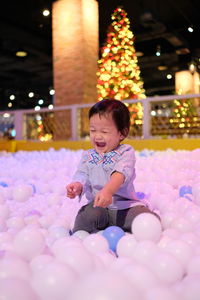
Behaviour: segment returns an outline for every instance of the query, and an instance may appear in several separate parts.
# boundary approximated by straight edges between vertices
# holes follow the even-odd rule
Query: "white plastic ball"
[[[143,264],[147,264],[152,261],[151,260],[152,256],[156,254],[157,251],[158,253],[158,249],[156,245],[153,241],[149,240],[146,240],[138,242],[133,253],[133,257],[136,261],[141,263]]]
[[[161,223],[160,222],[158,218],[152,214],[148,213],[142,213],[135,218],[132,223],[132,232],[137,240],[139,241],[144,240],[151,240],[156,242],[160,239],[162,231]]]
[[[94,234],[96,233],[88,235],[83,241],[83,245],[87,248],[86,249],[93,253],[100,253],[109,251],[109,245],[107,241],[102,235],[96,234]]]
[[[191,246],[185,242],[180,240],[173,240],[175,241],[171,241],[167,246],[165,250],[170,253],[175,257],[176,257],[179,262],[180,260],[180,262],[185,269],[189,261],[193,255],[194,254],[193,250]]]
[[[200,276],[200,255],[196,256],[195,256],[191,258],[187,265],[187,273],[188,275],[195,274],[199,274]]]
[[[3,220],[7,219],[10,213],[10,210],[8,205],[6,204],[0,204],[0,216]]]
[[[29,276],[31,275],[29,266],[25,261],[18,257],[13,257],[9,256],[11,257],[1,259],[0,262],[0,279],[3,279],[11,277],[21,278],[22,279],[27,280],[31,277]]]
[[[82,275],[86,274],[94,269],[94,261],[93,261],[91,253],[84,247],[83,246],[77,247],[73,245],[68,245],[56,252],[56,258],[59,262],[69,264],[78,274]]]
[[[171,288],[167,286],[158,285],[151,288],[145,292],[143,300],[157,300],[155,299],[164,300],[179,300],[179,299],[176,292]]]
[[[107,271],[103,271],[99,272],[94,272],[81,280],[71,292],[68,300],[93,300],[106,299],[125,300],[123,299],[130,300],[139,300],[140,298],[138,290],[128,279],[128,278],[121,274],[115,272]]]
[[[33,194],[33,190],[31,185],[21,184],[22,185],[18,185],[13,188],[12,197],[14,201],[20,202],[24,202],[28,200]]]
[[[83,230],[79,230],[77,231],[72,235],[79,238],[82,240],[83,240],[90,234],[86,231]]]
[[[148,290],[156,285],[159,281],[155,274],[146,266],[139,264],[132,264],[130,265],[125,267],[123,271],[123,275],[124,273],[132,283],[135,286],[142,292]]]
[[[75,272],[74,272],[70,266],[56,262],[51,262],[45,265],[42,269],[41,269],[36,272],[33,273],[33,277],[31,281],[33,287],[39,296],[41,300],[63,300],[68,299],[68,295],[71,288],[77,277]]]
[[[28,282],[19,278],[9,277],[10,278],[2,279],[0,281],[0,299],[4,300],[16,300],[16,297],[21,300],[38,300],[38,296],[37,296],[35,291],[34,290]]]
[[[126,234],[128,235],[124,235],[119,241],[117,245],[117,247],[116,251],[119,257],[132,257],[134,253],[135,248],[137,244],[137,240],[135,238],[133,234]]]
[[[25,228],[16,234],[16,235],[13,242],[15,251],[24,258],[28,260],[30,260],[34,258],[34,257],[43,253],[45,246],[45,242],[44,238],[42,234],[39,230],[32,228]]]
[[[30,262],[30,266],[33,272],[37,272],[45,268],[46,265],[52,262],[53,262],[54,258],[53,256],[45,254],[41,255],[39,255],[33,258]]]
[[[149,266],[154,273],[160,280],[162,283],[167,284],[173,284],[179,281],[183,278],[184,272],[184,270],[180,262],[172,254],[163,252],[158,252],[151,260],[151,264],[150,262]]]

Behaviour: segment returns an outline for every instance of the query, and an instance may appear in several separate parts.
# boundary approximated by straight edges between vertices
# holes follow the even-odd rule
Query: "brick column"
[[[96,77],[98,54],[98,4],[96,0],[57,0],[53,5],[52,25],[53,29],[53,63],[54,77],[55,101],[54,106],[97,102]],[[71,129],[70,124],[71,116],[70,112],[55,112],[54,139],[68,139],[71,135]],[[84,136],[88,131],[87,111],[81,111],[79,115],[79,135]]]
[[[54,80],[54,87],[56,92],[54,105],[58,106],[63,105],[96,102],[97,98],[96,83],[96,77],[98,54],[98,5],[96,0],[59,0],[53,3],[53,13],[52,17],[53,27],[53,58]]]

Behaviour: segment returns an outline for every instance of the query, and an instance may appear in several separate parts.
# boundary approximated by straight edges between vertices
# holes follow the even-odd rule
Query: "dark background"
[[[145,90],[147,96],[160,95],[165,95],[174,93],[174,73],[179,70],[187,69],[191,61],[195,62],[197,70],[200,68],[200,23],[200,0],[126,0],[122,1],[114,0],[99,0],[99,43],[101,47],[105,41],[108,27],[111,22],[111,15],[118,6],[122,6],[127,13],[131,23],[131,29],[135,36],[135,47],[137,52],[142,52],[143,56],[138,58]],[[0,17],[0,110],[8,109],[9,98],[12,93],[16,96],[11,109],[21,109],[34,107],[40,98],[44,100],[43,107],[52,103],[52,96],[49,95],[49,91],[53,86],[52,59],[51,16],[45,17],[41,14],[44,8],[51,10],[52,0],[11,0],[1,2]],[[17,57],[15,53],[19,50],[25,50],[29,54],[25,57]],[[155,54],[158,46],[161,48],[161,54],[158,58]],[[30,90],[36,94],[32,99],[27,96]],[[192,25],[194,29],[193,33],[189,33],[187,28]],[[160,71],[157,67],[165,65],[165,70]],[[172,74],[172,79],[167,79],[166,74]]]

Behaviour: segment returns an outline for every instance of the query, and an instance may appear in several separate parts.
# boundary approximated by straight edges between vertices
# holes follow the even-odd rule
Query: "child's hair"
[[[130,122],[130,115],[129,111],[127,107],[122,101],[113,99],[105,99],[98,102],[93,106],[91,108],[89,111],[89,120],[94,114],[99,114],[99,116],[104,115],[111,113],[116,126],[119,131],[125,137],[127,136],[129,132]]]

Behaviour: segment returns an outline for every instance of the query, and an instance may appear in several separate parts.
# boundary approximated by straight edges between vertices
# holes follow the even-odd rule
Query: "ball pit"
[[[0,294],[4,299],[12,300],[16,299],[16,295],[23,300],[80,300],[110,299],[121,300],[127,299],[150,300],[158,299],[163,300],[199,300],[200,290],[199,284],[200,274],[200,149],[189,151],[174,151],[170,149],[163,151],[150,151],[146,149],[140,152],[136,152],[136,172],[135,187],[137,197],[147,205],[160,216],[160,220],[156,217],[146,213],[139,216],[132,222],[132,233],[126,233],[115,226],[106,229],[98,233],[92,234],[82,231],[71,234],[75,217],[80,207],[86,203],[85,197],[80,203],[78,198],[72,199],[67,198],[65,187],[70,182],[83,150],[75,151],[64,149],[57,151],[50,149],[48,151],[18,152],[14,154],[5,152],[0,153]]]

